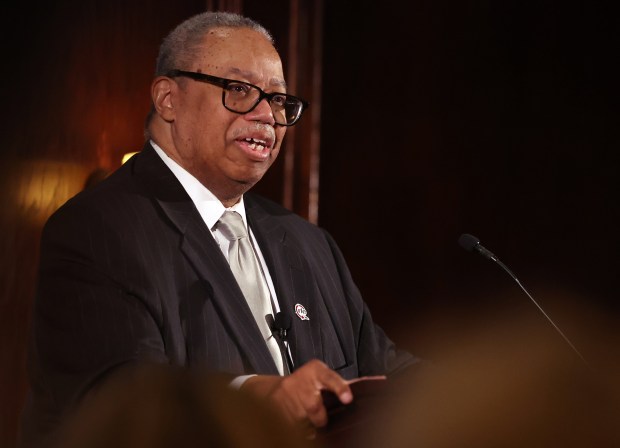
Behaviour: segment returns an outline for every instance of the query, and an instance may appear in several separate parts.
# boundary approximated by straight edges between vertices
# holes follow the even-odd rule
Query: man
[[[146,125],[147,141],[143,150],[105,180],[69,201],[49,219],[43,234],[31,356],[32,399],[27,408],[23,431],[26,436],[50,432],[68,410],[112,371],[141,362],[157,362],[229,373],[232,384],[269,398],[289,419],[321,427],[327,418],[320,391],[332,391],[345,405],[353,399],[347,380],[362,376],[389,373],[415,362],[411,355],[396,351],[381,329],[375,326],[336,244],[327,233],[268,200],[246,192],[259,181],[277,157],[288,125],[297,123],[306,102],[287,94],[281,62],[268,31],[249,19],[226,13],[203,13],[181,24],[163,41],[151,90],[153,106]],[[229,238],[224,216],[236,216],[247,230],[261,274],[255,286],[245,290],[242,281],[236,279],[232,249],[236,242]],[[253,312],[255,306],[249,297],[262,286],[266,294],[267,318],[281,310],[293,319],[284,345]]]

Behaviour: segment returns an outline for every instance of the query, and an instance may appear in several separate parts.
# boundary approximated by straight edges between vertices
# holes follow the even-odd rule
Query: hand
[[[290,375],[284,377],[260,375],[249,378],[241,388],[245,390],[269,399],[284,415],[292,423],[310,424],[314,429],[327,425],[327,412],[322,400],[321,390],[328,390],[335,394],[343,404],[348,404],[354,399],[351,390],[347,382],[343,378],[321,361],[317,360],[312,360],[296,370]]]

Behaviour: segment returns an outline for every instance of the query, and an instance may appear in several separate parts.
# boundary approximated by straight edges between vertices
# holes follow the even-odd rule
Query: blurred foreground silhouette
[[[351,446],[393,448],[400,447],[431,448],[552,447],[620,447],[620,365],[618,329],[613,317],[581,305],[563,311],[564,334],[570,334],[587,362],[583,362],[545,320],[535,312],[491,318],[487,315],[470,328],[470,332],[459,339],[452,338],[450,345],[438,346],[433,363],[403,384],[385,401],[382,414],[368,430],[352,441]],[[576,303],[568,298],[565,302]]]
[[[210,447],[227,448],[240,447],[272,448],[277,446],[300,447],[312,446],[297,429],[290,426],[265,402],[228,386],[229,379],[165,365],[151,365],[127,369],[120,369],[90,394],[57,434],[53,448],[127,448]]]
[[[614,317],[580,305],[567,311],[556,321],[584,356],[586,364],[539,314],[530,312],[491,316],[472,316],[468,332],[434,332],[437,342],[434,359],[406,375],[388,380],[384,395],[354,401],[348,430],[307,441],[300,429],[291,427],[266,402],[227,387],[229,379],[165,366],[150,366],[121,370],[93,391],[72,418],[68,419],[53,448],[126,448],[187,446],[240,447],[390,448],[413,447],[417,448],[576,447],[620,447],[620,337]]]

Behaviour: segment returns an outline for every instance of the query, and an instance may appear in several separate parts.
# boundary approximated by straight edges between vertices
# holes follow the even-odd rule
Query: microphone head
[[[284,330],[288,330],[291,326],[292,321],[291,320],[291,316],[287,313],[281,312],[279,312],[275,314],[274,326],[276,329]]]
[[[459,237],[458,241],[459,245],[466,250],[471,252],[472,251],[478,246],[480,245],[480,240],[474,236],[470,234],[463,234]]]

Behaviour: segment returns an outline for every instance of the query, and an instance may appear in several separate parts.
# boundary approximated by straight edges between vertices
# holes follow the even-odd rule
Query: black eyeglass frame
[[[298,122],[304,112],[309,106],[308,102],[298,97],[292,95],[279,92],[267,93],[257,86],[247,82],[219,77],[202,73],[182,70],[174,69],[164,75],[171,78],[178,77],[187,77],[196,81],[203,82],[217,86],[222,87],[222,105],[228,110],[234,113],[245,114],[250,112],[255,109],[262,100],[266,98],[271,107],[271,100],[275,97],[280,96],[301,102],[302,107],[294,121],[290,123],[282,123],[275,121],[276,124],[284,126],[292,126]],[[242,84],[258,90],[259,96],[254,105],[244,112],[234,110],[226,106],[226,89],[231,83]]]

